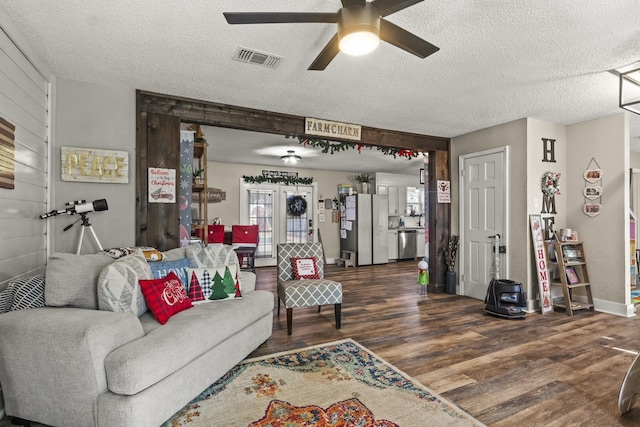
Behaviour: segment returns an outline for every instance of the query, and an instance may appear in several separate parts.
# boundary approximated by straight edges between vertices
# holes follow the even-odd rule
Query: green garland
[[[243,176],[244,181],[248,183],[258,183],[258,184],[267,182],[270,183],[275,183],[289,185],[311,185],[313,182],[313,178],[304,178],[289,176],[265,176],[261,175],[257,176]]]
[[[364,148],[374,149],[374,147],[383,154],[386,155],[393,156],[394,159],[398,157],[405,157],[408,159],[418,157],[420,153],[412,150],[377,146],[362,143],[340,142],[331,142],[327,140],[318,139],[314,138],[298,137],[299,143],[305,146],[309,146],[322,149],[322,153],[328,153],[332,154],[353,149],[357,149],[359,153]]]

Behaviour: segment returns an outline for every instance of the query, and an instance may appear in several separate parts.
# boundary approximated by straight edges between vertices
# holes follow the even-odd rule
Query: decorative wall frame
[[[599,203],[585,203],[583,207],[583,211],[586,215],[590,217],[594,217],[600,214],[602,209],[602,205]]]
[[[600,214],[602,210],[602,198],[603,190],[602,181],[603,171],[598,164],[595,158],[591,158],[586,170],[584,171],[583,176],[585,182],[585,186],[583,189],[583,195],[585,199],[585,202],[583,206],[583,213],[590,217],[594,217]],[[592,185],[597,183],[600,185]]]
[[[11,189],[15,189],[15,125],[0,117],[0,188]]]
[[[588,169],[584,171],[584,180],[590,183],[594,183],[597,182],[601,180],[603,171],[600,169]],[[594,161],[595,163],[595,161],[592,157],[592,161]]]
[[[592,201],[600,198],[602,194],[602,187],[600,186],[585,186],[583,190],[583,194],[585,198]]]

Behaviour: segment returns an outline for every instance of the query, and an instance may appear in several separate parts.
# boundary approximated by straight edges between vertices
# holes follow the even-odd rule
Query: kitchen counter
[[[390,227],[387,229],[392,230],[418,230],[425,229],[425,227],[423,226],[404,226],[400,227]]]

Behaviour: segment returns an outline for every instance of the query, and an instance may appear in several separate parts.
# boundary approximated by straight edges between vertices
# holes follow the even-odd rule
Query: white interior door
[[[500,149],[460,156],[460,194],[461,258],[462,274],[460,278],[461,294],[483,300],[486,295],[487,288],[491,278],[495,276],[494,267],[493,236],[500,233],[502,246],[506,240],[506,184],[505,180],[506,172],[507,146]],[[500,277],[507,277],[506,264],[500,261]]]

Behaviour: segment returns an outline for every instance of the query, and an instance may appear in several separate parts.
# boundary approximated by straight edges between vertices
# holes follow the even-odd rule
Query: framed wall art
[[[602,175],[603,171],[600,169],[588,169],[584,171],[584,180],[590,183],[594,183],[602,179]]]
[[[601,197],[603,191],[601,186],[585,186],[583,190],[583,194],[585,198],[589,200],[593,200],[597,199]]]
[[[585,202],[583,206],[583,213],[590,217],[594,217],[600,214],[602,210],[602,203],[603,185],[602,181],[603,171],[598,164],[594,157],[591,159],[583,175],[585,182],[585,186],[583,189],[583,195],[585,199]],[[597,183],[599,185],[593,185]]]
[[[574,267],[570,266],[569,266],[565,268],[565,270],[568,282],[571,284],[576,284],[580,282],[580,280],[578,276]]]

